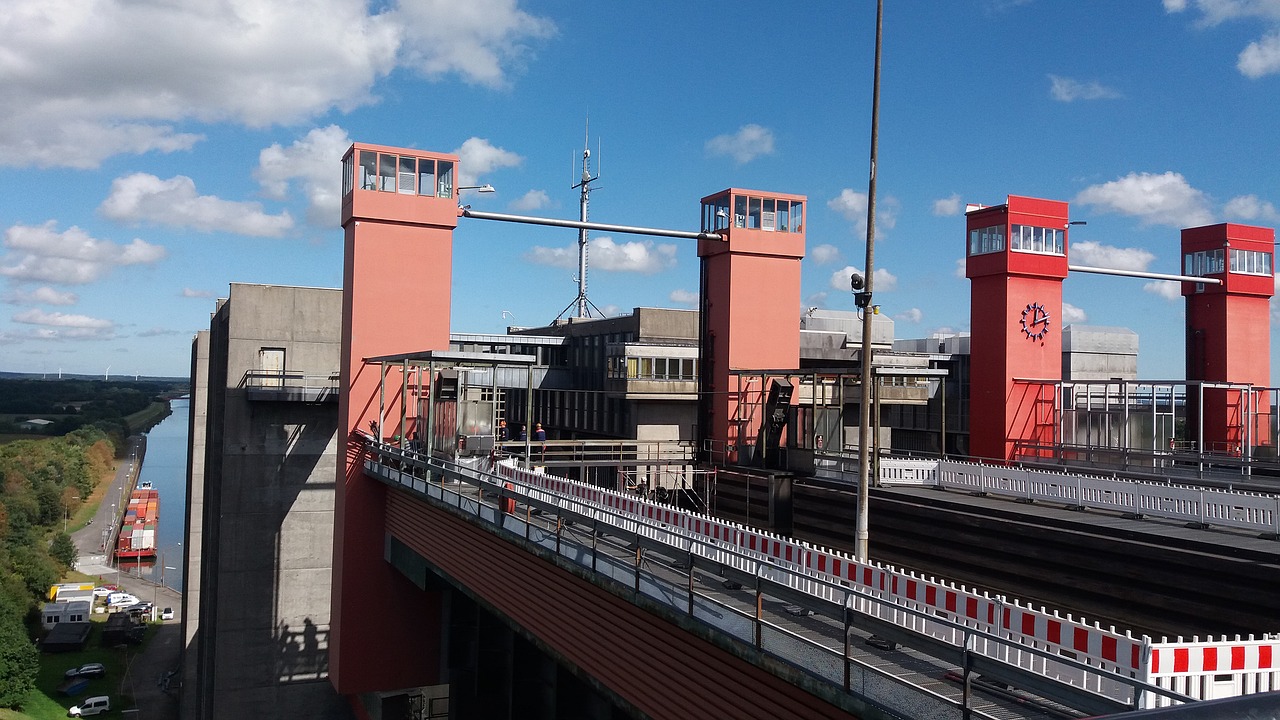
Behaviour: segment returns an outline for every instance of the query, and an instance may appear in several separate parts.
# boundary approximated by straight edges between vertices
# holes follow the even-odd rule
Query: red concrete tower
[[[1009,195],[1006,205],[976,209],[967,213],[968,244],[966,274],[971,282],[970,455],[1001,461],[1013,460],[1016,455],[1041,454],[1024,448],[1028,445],[1051,446],[1055,437],[1055,383],[1061,380],[1062,281],[1067,275],[1067,251],[1068,203]]]
[[[329,674],[339,693],[350,694],[434,684],[439,680],[440,605],[438,594],[424,593],[385,563],[385,486],[365,476],[362,465],[362,443],[356,431],[371,432],[379,413],[379,366],[364,364],[364,358],[415,351],[449,349],[452,235],[457,223],[457,156],[356,143],[343,158],[343,224],[345,235],[342,354],[338,436],[346,449],[338,455]],[[400,416],[401,398],[389,392],[384,405],[387,418]],[[390,426],[380,434],[390,436]]]
[[[1220,279],[1222,284],[1182,282],[1182,293],[1186,298],[1186,377],[1188,381],[1228,382],[1264,388],[1270,385],[1270,314],[1269,301],[1274,292],[1273,248],[1275,235],[1274,229],[1226,223],[1182,230],[1181,239],[1185,274]],[[1246,445],[1271,445],[1269,426],[1270,411],[1266,392],[1256,392],[1251,399],[1242,390],[1205,388],[1202,434],[1205,451],[1239,454]],[[1199,399],[1193,388],[1188,394],[1189,418],[1202,417],[1194,410]],[[1245,412],[1252,410],[1254,421],[1251,427],[1245,420]],[[1194,440],[1196,428],[1187,428]]]
[[[702,231],[720,234],[724,240],[699,240],[698,253],[701,259],[702,385],[699,419],[699,437],[712,440],[715,453],[725,449],[727,462],[737,462],[736,448],[754,443],[760,426],[761,413],[738,412],[741,396],[738,378],[730,375],[730,370],[799,368],[800,261],[804,255],[804,196],[729,189],[702,199]]]

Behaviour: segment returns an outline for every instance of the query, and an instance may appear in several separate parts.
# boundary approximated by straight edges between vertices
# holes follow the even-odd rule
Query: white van
[[[96,696],[87,698],[84,702],[79,705],[71,707],[68,712],[71,717],[84,717],[96,715],[110,711],[110,702],[108,696]]]
[[[138,598],[131,594],[124,592],[117,592],[110,594],[107,598],[107,602],[109,606],[125,606],[135,604],[139,602]]]

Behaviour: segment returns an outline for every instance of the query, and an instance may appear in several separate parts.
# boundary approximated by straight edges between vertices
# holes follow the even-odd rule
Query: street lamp
[[[159,583],[153,582],[152,622],[156,621],[158,610],[157,606],[158,602],[158,587],[164,584],[164,571],[170,569],[177,570],[177,567],[167,566],[165,563],[165,556],[167,548],[160,550],[160,559],[161,573]],[[182,543],[177,541],[176,547],[181,548]]]
[[[74,495],[64,499],[64,534],[66,534],[68,525],[69,513],[69,504],[73,501],[79,501],[80,497],[78,495]]]
[[[497,190],[490,184],[487,183],[483,185],[473,186],[461,186],[458,188],[459,192],[466,190],[475,190],[480,193],[493,193]]]

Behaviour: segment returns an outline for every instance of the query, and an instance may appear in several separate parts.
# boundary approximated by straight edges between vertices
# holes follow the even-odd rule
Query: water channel
[[[184,550],[183,543],[186,511],[187,453],[190,412],[189,398],[170,400],[171,414],[146,433],[147,443],[139,478],[140,482],[151,482],[160,497],[159,518],[157,525],[156,558],[137,564],[125,562],[120,565],[126,571],[163,584],[180,592],[184,589],[183,566]]]

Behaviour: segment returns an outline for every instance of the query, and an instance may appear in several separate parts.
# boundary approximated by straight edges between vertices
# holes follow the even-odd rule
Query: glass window
[[[683,379],[691,380],[696,378],[695,369],[695,360],[691,358],[682,360],[682,375]]]
[[[790,232],[789,213],[790,203],[786,201],[779,201],[777,204],[777,227],[780,232]]]
[[[388,154],[380,154],[379,159],[379,181],[378,190],[388,192],[395,192],[395,187],[397,164],[397,156]]]
[[[360,151],[360,181],[359,188],[365,190],[373,190],[377,189],[376,183],[378,158],[377,153],[365,150]]]
[[[352,191],[354,185],[355,153],[350,153],[343,158],[342,165],[343,178],[342,185],[342,193],[344,196]]]
[[[626,358],[627,376],[628,378],[633,379],[638,377],[638,358],[632,357]]]
[[[440,160],[438,164],[437,193],[437,197],[445,198],[449,198],[453,197],[454,187],[454,168],[452,162]]]
[[[791,206],[790,219],[792,232],[801,232],[803,229],[803,203],[799,201],[792,201]]]
[[[648,379],[653,377],[653,358],[640,358],[640,377]]]
[[[762,229],[768,231],[774,231],[776,219],[776,200],[767,197],[763,202]]]
[[[746,226],[747,204],[746,198],[742,196],[734,197],[734,215],[735,227],[742,228]]]
[[[398,191],[403,194],[415,194],[416,167],[416,158],[408,156],[400,156],[399,164]]]
[[[434,195],[436,186],[435,173],[435,160],[431,159],[423,158],[418,161],[418,184],[417,182],[418,193],[422,195]]]
[[[761,219],[762,203],[761,198],[755,197],[749,198],[748,220],[747,229],[761,229]]]
[[[1232,249],[1229,254],[1230,272],[1237,273],[1263,275],[1272,275],[1271,260],[1271,254],[1267,252]]]
[[[1002,251],[1005,247],[1004,226],[993,226],[984,228],[970,229],[969,251],[970,255],[983,254]],[[1024,242],[1029,244],[1029,236],[1025,241],[1022,237],[1020,226],[1014,226],[1014,231],[1010,241],[1013,248],[1021,248]]]
[[[667,376],[668,362],[666,358],[657,358],[655,361],[655,378],[660,379],[665,379]]]
[[[1009,248],[1015,251],[1043,254],[1064,254],[1065,248],[1065,232],[1060,229],[1021,225],[1012,225],[1010,229],[1009,242]],[[971,248],[973,240],[971,235]]]

